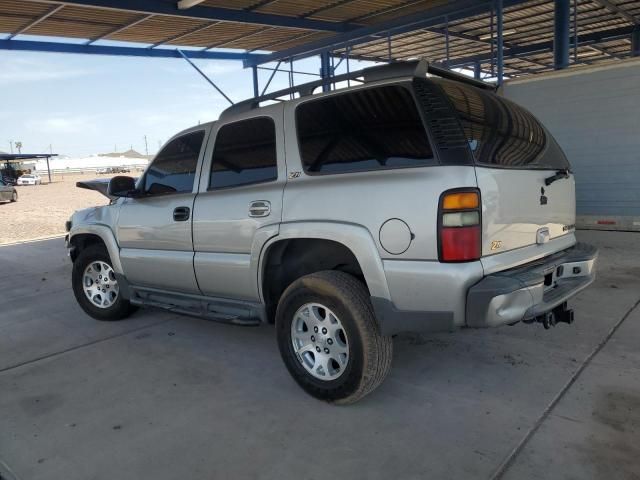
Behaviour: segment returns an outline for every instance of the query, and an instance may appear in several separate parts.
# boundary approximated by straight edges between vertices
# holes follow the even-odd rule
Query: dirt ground
[[[97,192],[78,188],[74,184],[82,180],[90,180],[96,178],[109,178],[109,175],[97,175],[93,173],[54,175],[51,183],[34,186],[22,186],[16,187],[19,196],[17,203],[0,203],[0,245],[61,235],[65,233],[64,225],[74,211],[96,205],[106,204],[109,200]],[[46,181],[45,175],[42,182]]]

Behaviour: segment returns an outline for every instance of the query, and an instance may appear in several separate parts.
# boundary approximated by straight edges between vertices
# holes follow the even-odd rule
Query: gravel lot
[[[77,181],[98,178],[108,178],[108,176],[97,177],[93,172],[85,174],[70,174],[53,176],[51,184],[44,184],[36,186],[22,186],[17,188],[19,198],[17,203],[0,203],[0,245],[4,244],[49,237],[65,233],[64,224],[75,210],[86,208],[95,205],[106,204],[108,200],[99,193],[75,187]]]

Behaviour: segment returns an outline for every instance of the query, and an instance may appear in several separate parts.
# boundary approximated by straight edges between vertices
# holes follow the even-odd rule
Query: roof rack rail
[[[311,95],[315,89],[329,83],[335,83],[352,80],[364,83],[396,78],[411,77],[424,77],[428,74],[435,76],[468,84],[482,89],[495,90],[495,86],[450,70],[432,65],[425,59],[411,61],[397,62],[378,66],[370,67],[360,70],[334,76],[329,79],[323,79],[272,92],[236,103],[223,111],[219,118],[233,114],[249,111],[259,107],[261,102],[270,101],[282,101],[282,97],[289,95],[297,94],[301,97]]]

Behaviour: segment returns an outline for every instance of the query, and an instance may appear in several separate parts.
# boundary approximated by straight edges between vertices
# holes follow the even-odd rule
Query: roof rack
[[[371,67],[356,71],[334,76],[329,79],[323,79],[298,85],[288,88],[272,92],[236,103],[223,111],[219,118],[233,114],[249,111],[259,107],[261,102],[270,101],[283,101],[282,97],[297,94],[301,97],[312,95],[315,89],[329,83],[336,83],[350,80],[359,81],[365,84],[371,82],[396,78],[411,77],[424,77],[428,74],[435,76],[468,84],[482,89],[495,90],[495,86],[450,70],[432,65],[425,59],[395,63]]]

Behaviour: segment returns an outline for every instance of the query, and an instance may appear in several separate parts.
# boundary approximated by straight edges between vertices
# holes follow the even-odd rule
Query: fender
[[[76,235],[87,234],[97,235],[104,242],[112,262],[112,266],[115,272],[121,275],[124,275],[120,259],[119,248],[114,235],[111,229],[105,225],[93,224],[84,224],[72,229],[69,233],[69,243]]]
[[[264,303],[264,293],[262,289],[262,280],[264,273],[265,260],[270,247],[281,240],[296,239],[318,239],[329,240],[340,243],[351,250],[359,263],[366,280],[371,296],[390,300],[390,295],[384,271],[383,265],[373,238],[370,233],[365,227],[355,224],[339,222],[299,222],[281,223],[278,234],[268,239],[261,247],[257,279],[260,300]]]

